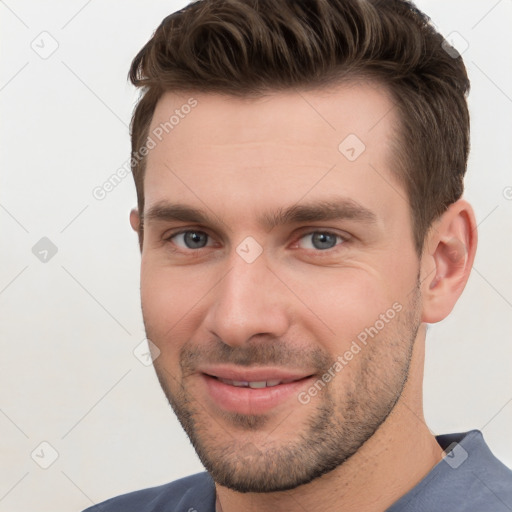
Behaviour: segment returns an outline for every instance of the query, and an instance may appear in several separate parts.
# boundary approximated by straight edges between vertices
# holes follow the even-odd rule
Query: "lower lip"
[[[227,411],[242,414],[261,414],[267,412],[291,399],[295,399],[298,403],[297,397],[300,391],[306,387],[314,377],[308,377],[300,380],[264,388],[236,387],[222,382],[216,378],[203,374],[202,376],[207,388],[209,395],[216,405]]]

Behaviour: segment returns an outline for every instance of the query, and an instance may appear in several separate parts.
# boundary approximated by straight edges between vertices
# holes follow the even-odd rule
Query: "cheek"
[[[366,328],[371,326],[396,303],[403,301],[399,283],[389,278],[386,273],[369,266],[355,265],[341,268],[313,268],[307,273],[283,272],[283,280],[303,303],[302,306],[296,298],[292,302],[297,309],[297,317],[302,326],[317,334],[319,338],[330,345],[327,349],[337,354],[345,349],[358,334]],[[394,316],[393,310],[389,316]]]
[[[162,352],[177,352],[185,340],[189,339],[192,333],[192,325],[198,325],[197,318],[200,311],[201,300],[206,292],[204,280],[192,278],[187,272],[153,265],[148,262],[143,262],[141,269],[141,298],[144,320],[148,338],[152,340]]]

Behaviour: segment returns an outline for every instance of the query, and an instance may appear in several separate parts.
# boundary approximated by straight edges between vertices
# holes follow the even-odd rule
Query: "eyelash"
[[[305,237],[315,234],[323,234],[336,236],[337,240],[341,240],[341,243],[337,243],[334,247],[322,250],[320,249],[306,249],[304,250],[313,251],[319,254],[329,254],[333,251],[349,242],[350,238],[349,236],[326,230],[319,230],[317,229],[301,233],[299,237],[294,240],[293,244],[294,246],[300,242]],[[185,229],[171,234],[163,239],[166,242],[172,243],[173,238],[186,233],[193,232],[205,234],[209,239],[213,239],[206,231],[198,229]],[[189,253],[199,253],[201,249],[208,248],[208,246],[195,249],[188,248],[186,249],[179,247],[174,252]]]

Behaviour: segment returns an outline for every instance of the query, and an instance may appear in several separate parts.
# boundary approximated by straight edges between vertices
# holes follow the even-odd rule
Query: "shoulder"
[[[443,463],[447,462],[447,470],[455,489],[461,498],[472,504],[470,510],[479,505],[489,510],[512,510],[512,470],[500,461],[492,452],[485,441],[481,432],[477,430],[473,430],[465,434],[458,434],[442,436],[440,442],[445,451],[449,450]]]
[[[128,493],[108,500],[88,508],[85,512],[198,512],[214,512],[215,506],[215,489],[213,481],[207,471],[183,478],[167,484],[159,486]]]
[[[473,430],[469,432],[436,436],[436,440],[445,452],[444,457],[419,484],[395,503],[387,512],[402,512],[413,510],[420,512],[435,510],[456,510],[460,512],[479,512],[483,511],[508,512],[512,509],[512,471],[493,455],[479,430]]]

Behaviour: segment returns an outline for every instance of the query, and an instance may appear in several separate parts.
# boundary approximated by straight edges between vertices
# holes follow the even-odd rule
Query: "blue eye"
[[[300,239],[299,244],[302,248],[308,249],[325,250],[331,249],[338,245],[338,241],[345,242],[342,236],[328,232],[313,232],[305,235]],[[305,243],[301,243],[302,241],[310,239]]]
[[[327,251],[334,248],[339,245],[343,244],[347,239],[335,233],[322,231],[314,231],[304,235],[299,239],[298,244],[299,248],[320,251]],[[187,230],[174,234],[166,239],[174,244],[181,249],[192,250],[197,250],[214,245],[214,242],[208,234],[199,230]]]
[[[188,249],[200,249],[207,246],[209,236],[205,232],[199,231],[190,230],[178,233],[168,239],[175,241],[173,242],[180,247]]]

